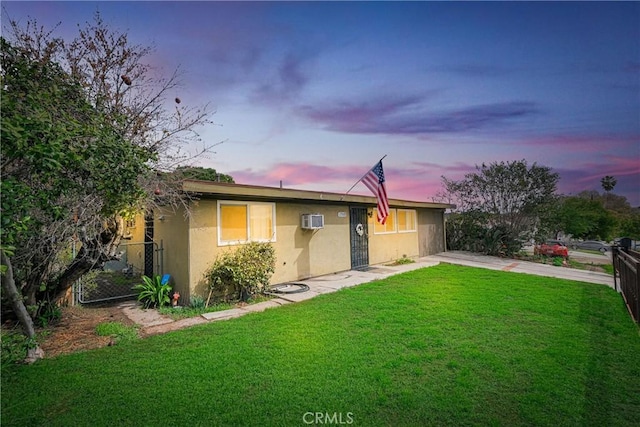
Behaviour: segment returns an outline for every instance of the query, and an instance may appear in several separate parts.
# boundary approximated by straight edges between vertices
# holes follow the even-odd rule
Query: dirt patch
[[[75,306],[62,308],[62,317],[58,323],[41,330],[47,334],[41,342],[41,346],[45,353],[46,358],[113,345],[112,338],[96,335],[96,326],[101,323],[110,322],[120,322],[126,325],[133,325],[132,321],[126,316],[120,308],[115,305],[107,306]]]

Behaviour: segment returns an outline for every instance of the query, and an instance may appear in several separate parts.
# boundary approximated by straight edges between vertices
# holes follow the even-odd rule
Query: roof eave
[[[376,205],[376,197],[366,196],[304,190],[237,184],[192,180],[184,180],[182,188],[185,192],[198,194],[203,197],[217,197],[248,198],[260,200],[270,200],[275,201],[280,200],[325,203]],[[420,202],[395,199],[389,199],[389,206],[402,207],[445,209],[452,208],[454,205],[439,203]]]

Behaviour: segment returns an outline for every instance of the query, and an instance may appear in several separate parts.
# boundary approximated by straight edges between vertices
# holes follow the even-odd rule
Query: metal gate
[[[119,245],[118,250],[121,258],[117,261],[110,261],[106,263],[102,270],[93,271],[78,281],[75,287],[75,298],[77,303],[93,303],[134,297],[137,293],[132,290],[133,286],[142,282],[142,275],[152,276],[163,274],[163,252],[162,243],[151,242],[125,243]]]
[[[350,207],[350,234],[351,256],[351,269],[361,269],[366,267],[369,265],[368,248],[368,223],[367,208],[355,207]]]

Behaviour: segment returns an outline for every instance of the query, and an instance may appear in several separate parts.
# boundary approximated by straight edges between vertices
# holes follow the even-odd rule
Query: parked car
[[[610,250],[610,246],[604,242],[589,240],[591,241],[576,242],[572,245],[572,249],[579,249],[599,251],[603,253]]]
[[[568,250],[567,246],[556,240],[549,240],[545,242],[534,246],[534,255],[541,255],[568,258]]]

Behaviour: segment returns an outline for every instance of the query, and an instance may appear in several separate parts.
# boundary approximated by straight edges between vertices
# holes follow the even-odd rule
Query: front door
[[[366,267],[369,265],[368,251],[368,234],[367,209],[358,207],[350,207],[350,233],[351,255],[351,269],[358,269]]]

